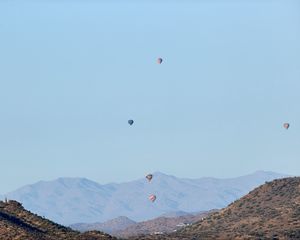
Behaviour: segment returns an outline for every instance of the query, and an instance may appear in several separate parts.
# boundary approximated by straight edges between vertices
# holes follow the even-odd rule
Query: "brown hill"
[[[144,235],[151,234],[158,234],[175,232],[175,231],[207,217],[209,215],[216,211],[212,210],[213,211],[203,212],[195,215],[191,214],[187,214],[182,216],[174,217],[159,217],[151,220],[140,222],[128,227],[123,230],[113,232],[113,235],[116,236],[126,238],[134,236]]]
[[[48,220],[31,213],[23,208],[21,204],[15,201],[11,201],[5,202],[0,201],[0,232],[1,240],[58,240],[101,240],[116,239],[104,233],[95,231],[82,234],[69,228],[56,224]]]
[[[120,217],[101,223],[79,223],[70,225],[71,228],[78,231],[83,232],[94,230],[102,231],[109,234],[113,234],[115,232],[120,231],[138,223],[124,216],[120,216]]]
[[[107,221],[103,223],[90,223],[92,224],[81,223],[70,225],[72,229],[82,232],[94,230],[99,230],[117,237],[125,238],[142,235],[158,233],[170,233],[176,231],[181,228],[191,224],[200,220],[217,211],[218,210],[213,210],[209,211],[204,211],[200,213],[196,214],[180,213],[169,213],[157,218],[137,223],[130,219],[126,217],[120,217]],[[165,217],[167,216],[175,216],[173,217]]]
[[[300,239],[300,177],[294,177],[277,180],[267,183],[255,189],[245,196],[231,204],[226,208],[217,213],[215,213],[205,219],[172,234],[154,236],[156,235],[141,236],[132,239],[172,239],[172,240],[220,239],[224,240],[229,239],[280,239]]]

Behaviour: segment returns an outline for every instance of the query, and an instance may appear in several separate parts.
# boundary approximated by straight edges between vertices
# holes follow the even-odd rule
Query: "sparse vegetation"
[[[21,204],[15,201],[11,201],[0,202],[0,232],[1,240],[108,240],[117,239],[101,232],[95,231],[83,233],[83,234],[66,227],[60,225],[52,222],[44,218],[38,216],[24,209]]]
[[[141,236],[137,238],[132,238],[132,240],[146,240],[150,239],[171,240],[194,240],[198,239],[205,240],[215,239],[230,240],[234,239],[238,240],[245,239],[259,239],[263,240],[268,239],[277,240],[275,239],[292,240],[300,239],[300,177],[295,177],[276,180],[268,182],[252,191],[248,194],[219,212],[213,214],[209,217],[175,233],[161,236]]]

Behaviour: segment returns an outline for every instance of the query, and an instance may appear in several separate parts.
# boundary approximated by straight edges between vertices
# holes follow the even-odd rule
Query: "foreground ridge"
[[[24,209],[22,205],[16,201],[10,200],[8,201],[0,201],[0,233],[1,239],[10,240],[109,240],[116,239],[107,234],[97,231],[93,231],[84,233],[80,233],[69,228],[60,225],[46,219],[30,212]]]
[[[232,203],[227,207],[218,212],[213,214],[206,218],[173,234],[140,236],[136,238],[130,238],[135,240],[158,239],[182,240],[211,239],[258,239],[289,240],[300,239],[300,177],[293,177],[276,180],[266,183],[255,189],[245,196],[238,200]]]

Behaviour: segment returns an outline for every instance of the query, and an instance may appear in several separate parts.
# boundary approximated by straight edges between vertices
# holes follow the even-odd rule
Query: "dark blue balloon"
[[[128,124],[131,125],[133,125],[134,121],[132,120],[128,120]]]

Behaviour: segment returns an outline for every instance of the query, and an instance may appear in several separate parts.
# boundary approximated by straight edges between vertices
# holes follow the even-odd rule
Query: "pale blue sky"
[[[204,176],[231,177],[245,174],[258,170],[268,170],[297,175],[300,171],[300,2],[289,0],[204,0],[160,0],[0,0],[0,161],[1,165],[0,194],[26,184],[61,177],[86,177],[101,183],[132,180],[152,171],[160,171],[178,176],[195,178]],[[287,121],[291,123],[290,129],[285,131],[281,125]],[[129,118],[135,119],[135,125],[131,127],[126,123]],[[165,60],[162,65],[155,64],[158,56]]]

